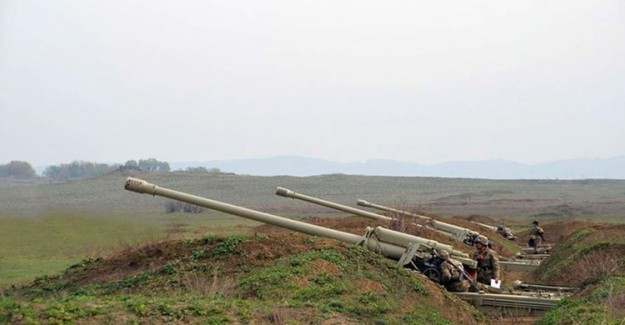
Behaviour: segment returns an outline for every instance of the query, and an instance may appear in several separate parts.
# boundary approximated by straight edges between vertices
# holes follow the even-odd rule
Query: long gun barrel
[[[375,208],[380,210],[394,213],[402,215],[410,216],[417,219],[421,219],[426,221],[430,221],[432,219],[429,217],[413,213],[406,211],[396,209],[380,205],[369,202],[368,201],[359,199],[358,201],[357,199],[357,205],[367,207]]]
[[[474,221],[471,222],[474,223],[488,229],[492,230],[496,232],[500,235],[504,237],[509,240],[516,240],[517,237],[509,230],[511,229],[506,228],[501,225],[498,227],[492,226],[487,224],[481,223]]]
[[[379,209],[381,210],[409,216],[420,219],[425,220],[426,224],[437,230],[441,231],[462,242],[468,245],[473,246],[475,238],[480,235],[478,232],[465,228],[457,226],[447,223],[435,220],[429,217],[412,213],[407,211],[400,210],[373,203],[363,200],[358,200],[357,205]]]
[[[125,189],[130,191],[164,197],[192,204],[265,223],[311,235],[329,238],[352,244],[360,245],[372,251],[378,252],[387,257],[401,262],[405,265],[410,263],[416,257],[422,258],[424,254],[423,250],[447,250],[453,258],[472,268],[476,268],[476,262],[468,258],[467,254],[454,250],[451,246],[442,244],[431,240],[394,231],[380,227],[374,229],[368,228],[365,235],[361,236],[298,221],[230,204],[160,187],[140,179],[129,177],[125,183]],[[411,256],[406,256],[409,252]]]
[[[289,198],[298,199],[327,207],[357,215],[376,220],[380,220],[389,221],[393,220],[393,218],[370,212],[354,208],[336,203],[301,194],[288,189],[279,186],[276,190],[276,195],[277,195]]]
[[[475,221],[471,221],[471,222],[481,226],[485,228],[496,232],[498,230],[497,227],[482,223],[477,222]]]

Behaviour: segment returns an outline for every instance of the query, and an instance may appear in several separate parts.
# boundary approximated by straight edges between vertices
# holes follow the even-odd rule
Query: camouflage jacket
[[[541,227],[534,225],[530,230],[530,237],[533,239],[535,239],[539,237],[543,239],[544,241],[544,231]]]
[[[472,258],[477,262],[477,277],[478,281],[482,282],[486,282],[490,280],[495,278],[500,279],[500,272],[499,259],[497,253],[491,249],[487,248],[481,250],[476,250],[473,254]]]
[[[464,268],[461,263],[452,259],[448,259],[443,261],[440,265],[441,271],[441,284],[443,284],[448,291],[453,292],[464,292],[468,291],[471,286],[467,278],[464,277],[460,270]]]
[[[459,268],[464,268],[460,262],[450,259],[446,259],[440,264],[441,270],[441,283],[445,284],[452,281],[456,281],[460,280],[462,275]]]

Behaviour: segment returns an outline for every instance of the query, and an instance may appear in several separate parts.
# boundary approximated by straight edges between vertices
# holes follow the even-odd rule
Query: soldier
[[[514,236],[509,228],[505,227],[503,226],[505,225],[499,225],[497,228],[497,233],[498,233],[505,238],[509,240],[516,240],[516,236]]]
[[[449,252],[443,251],[438,254],[441,261],[440,265],[441,273],[441,278],[440,283],[445,286],[446,289],[451,292],[465,292],[469,290],[470,284],[468,280],[465,275],[464,269],[461,263],[450,258]]]
[[[539,222],[535,220],[535,221],[532,222],[532,227],[530,230],[530,238],[528,242],[528,246],[534,248],[534,252],[537,252],[539,247],[545,239],[544,236],[544,230],[540,227],[539,226]]]
[[[496,252],[488,247],[489,242],[487,237],[480,235],[475,239],[475,246],[477,249],[473,254],[472,258],[477,261],[477,281],[487,285],[491,285],[491,280],[500,280],[500,274],[499,259]]]

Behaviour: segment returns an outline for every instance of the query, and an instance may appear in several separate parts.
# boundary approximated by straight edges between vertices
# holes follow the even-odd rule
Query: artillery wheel
[[[421,272],[431,280],[438,283],[439,281],[440,283],[441,277],[440,273],[437,269],[433,268],[428,268],[424,270]]]

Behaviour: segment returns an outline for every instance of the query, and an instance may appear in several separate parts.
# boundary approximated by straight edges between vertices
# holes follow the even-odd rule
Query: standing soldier
[[[468,280],[465,275],[464,269],[461,263],[450,258],[449,252],[445,251],[441,251],[438,255],[441,261],[440,266],[441,272],[441,276],[440,283],[445,286],[446,289],[451,292],[465,292],[469,290],[470,284]]]
[[[530,230],[530,238],[528,242],[528,246],[534,248],[534,252],[537,253],[539,247],[545,239],[544,236],[544,230],[540,227],[539,226],[539,222],[535,220],[535,221],[532,222],[532,227]]]
[[[500,271],[498,254],[493,250],[488,247],[488,238],[480,234],[475,241],[475,246],[477,249],[473,254],[472,258],[477,262],[477,281],[490,286],[492,280],[498,281],[500,278]]]

